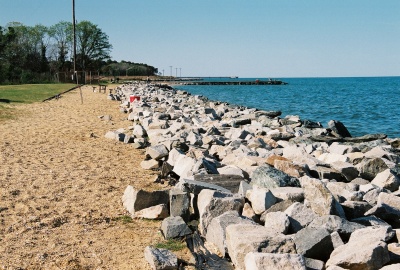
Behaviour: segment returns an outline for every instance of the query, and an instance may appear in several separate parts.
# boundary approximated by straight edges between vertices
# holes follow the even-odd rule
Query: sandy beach
[[[125,144],[106,139],[104,135],[107,131],[129,126],[130,122],[125,120],[126,116],[118,111],[118,102],[107,100],[105,94],[93,93],[91,87],[83,87],[83,105],[77,89],[64,95],[58,100],[18,106],[22,117],[0,123],[0,195],[0,269],[150,269],[144,258],[143,251],[146,246],[162,241],[159,221],[137,220],[128,223],[124,222],[125,211],[122,206],[121,197],[127,185],[150,190],[163,188],[152,183],[156,172],[142,170],[139,164],[143,159],[144,151],[134,149]],[[101,115],[112,115],[112,120],[108,121],[100,119]]]

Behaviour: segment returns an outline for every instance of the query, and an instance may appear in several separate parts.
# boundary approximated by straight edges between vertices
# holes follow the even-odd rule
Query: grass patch
[[[167,249],[171,251],[179,251],[185,248],[186,247],[186,243],[184,241],[172,239],[171,239],[161,242],[154,245],[155,248],[160,248]]]
[[[40,102],[47,98],[48,98],[72,88],[76,85],[74,84],[25,84],[23,85],[0,85],[0,121],[12,119],[16,119],[18,116],[17,110],[14,107],[20,104],[28,104],[36,102]]]
[[[10,104],[27,103],[31,103],[41,101],[45,99],[67,90],[75,86],[75,84],[25,84],[23,85],[0,85],[0,103]]]
[[[121,222],[125,224],[128,223],[132,223],[133,221],[132,217],[131,217],[127,215],[122,215],[124,216],[119,216],[111,219],[114,221]]]

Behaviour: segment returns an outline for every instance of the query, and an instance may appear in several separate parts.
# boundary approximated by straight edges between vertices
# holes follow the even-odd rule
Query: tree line
[[[34,83],[53,82],[59,73],[68,74],[72,74],[73,70],[73,26],[71,22],[62,21],[49,27],[40,24],[33,26],[27,26],[17,22],[8,23],[5,27],[0,26],[0,83]],[[106,76],[150,76],[158,73],[158,69],[146,64],[141,64],[125,61],[118,62],[111,59],[110,54],[112,47],[109,41],[108,35],[101,30],[98,26],[88,21],[82,21],[76,24],[76,70],[80,72],[94,72]]]

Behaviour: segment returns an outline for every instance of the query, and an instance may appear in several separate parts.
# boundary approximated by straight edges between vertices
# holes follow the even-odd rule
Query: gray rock
[[[232,224],[255,224],[253,221],[239,216],[238,211],[228,211],[219,216],[213,218],[209,226],[207,231],[206,238],[207,242],[211,242],[216,246],[223,257],[227,254],[226,235],[226,227]]]
[[[138,190],[133,187],[128,185],[124,192],[122,199],[123,205],[128,212],[132,215],[134,215],[136,211],[139,211],[146,208],[160,204],[169,204],[169,190],[163,190],[150,192],[142,190]]]
[[[144,255],[146,260],[150,265],[151,269],[156,270],[173,270],[178,269],[178,260],[176,255],[175,255],[170,251],[166,249],[152,248],[154,247],[147,246],[144,251]]]
[[[384,170],[388,169],[388,167],[384,161],[380,158],[375,158],[371,159],[365,159],[358,164],[356,166],[359,172],[361,177],[368,180],[373,180],[376,176],[379,173],[384,171]]]
[[[328,123],[328,128],[330,128],[331,129],[333,134],[337,137],[343,138],[344,137],[351,137],[350,133],[349,132],[342,122],[334,120],[330,120]]]
[[[368,142],[385,139],[387,138],[387,135],[385,134],[368,134],[362,136],[350,138],[345,138],[346,143],[347,142],[358,143]]]
[[[381,192],[378,197],[377,205],[365,213],[366,216],[370,215],[374,215],[382,219],[395,227],[397,227],[399,222],[400,210],[400,197],[398,197],[394,195],[383,192]]]
[[[137,123],[134,127],[133,131],[133,135],[136,137],[143,137],[147,136],[147,132],[146,131],[143,127],[142,125],[138,124]]]
[[[355,152],[355,150],[353,146],[349,145],[342,144],[337,142],[333,142],[329,147],[329,151],[330,153],[334,153],[342,155],[353,152]]]
[[[365,195],[361,192],[355,191],[350,188],[348,184],[341,182],[329,182],[325,184],[327,185],[326,186],[333,195],[338,202],[351,201],[360,201],[363,199],[363,195]]]
[[[140,163],[140,164],[142,168],[147,170],[156,169],[160,167],[159,161],[152,159],[148,160],[145,160]]]
[[[269,165],[265,165],[263,166],[259,166],[253,173],[251,179],[251,185],[256,185],[260,187],[267,188],[273,188],[289,186],[296,187],[300,187],[300,183],[297,178],[290,177],[290,176],[280,171]]]
[[[123,133],[121,133],[117,131],[109,131],[105,134],[105,138],[119,141],[124,142],[125,136],[125,134]]]
[[[342,182],[346,180],[342,174],[338,171],[329,167],[323,166],[310,166],[308,172],[309,170],[309,175],[315,178],[322,179],[334,180],[337,181]]]
[[[226,229],[226,241],[229,254],[233,263],[237,269],[245,269],[244,259],[246,254],[250,252],[277,253],[286,253],[295,254],[296,250],[295,245],[291,237],[272,232],[267,228],[257,225],[234,224],[228,226]]]
[[[208,183],[186,179],[180,179],[179,183],[177,185],[181,190],[195,194],[193,195],[197,195],[204,189],[215,190],[220,191],[226,193],[231,193],[230,191],[220,186]]]
[[[181,177],[185,178],[186,177],[191,176],[191,172],[193,168],[196,163],[196,160],[190,157],[182,155],[180,155],[177,159],[175,163],[173,171],[178,175]]]
[[[304,192],[302,188],[296,187],[277,187],[279,188],[274,188],[270,189],[270,190],[275,197],[280,201],[289,200],[301,202],[304,200]]]
[[[304,190],[305,199],[308,201],[313,212],[320,216],[328,215],[333,214],[345,218],[344,212],[341,206],[335,199],[332,194],[324,184],[320,180],[314,179],[305,176],[301,178],[302,188],[303,186]]]
[[[283,212],[269,212],[271,213],[267,213],[264,217],[264,226],[270,229],[271,230],[276,232],[280,234],[287,234],[287,233],[289,229],[290,223],[289,217]]]
[[[349,182],[357,177],[358,177],[359,173],[356,167],[350,163],[341,161],[338,161],[331,163],[332,168],[336,170],[343,175],[346,180],[346,182]]]
[[[238,166],[232,165],[228,165],[217,169],[219,173],[219,174],[228,175],[236,175],[240,176],[244,178],[244,174],[242,170]]]
[[[325,268],[325,263],[323,261],[310,258],[308,258],[304,257],[305,262],[307,270],[324,270]]]
[[[197,145],[201,146],[203,144],[202,140],[202,136],[191,131],[188,135],[186,139],[188,143],[189,142],[192,145]]]
[[[329,257],[331,253],[334,249],[332,240],[329,231],[323,228],[316,228],[306,227],[295,234],[294,239],[296,246],[297,253],[309,258],[311,258],[326,261]]]
[[[383,220],[378,218],[378,217],[371,215],[373,216],[369,216],[357,218],[356,218],[349,221],[360,224],[366,226],[390,226],[388,223]]]
[[[255,213],[259,215],[269,208],[278,201],[277,200],[276,198],[269,189],[263,188],[261,188],[257,186],[253,186],[253,189],[247,191],[246,196],[247,199],[251,202],[252,208],[255,212]]]
[[[361,217],[363,217],[367,211],[371,209],[372,207],[369,203],[362,201],[347,201],[342,203],[341,204],[341,205],[345,213],[347,219],[349,220]]]
[[[389,169],[387,169],[377,174],[373,180],[370,183],[379,187],[384,188],[393,192],[398,190],[400,185],[400,177]]]
[[[244,179],[243,177],[236,175],[226,175],[213,174],[209,174],[205,175],[195,175],[193,180],[208,183],[220,186],[231,191],[233,193],[238,193],[240,184]]]
[[[284,269],[303,270],[310,269],[306,267],[305,257],[297,254],[283,254],[267,253],[249,252],[245,257],[245,268],[253,270],[276,269]]]
[[[374,187],[373,188],[369,190],[364,194],[363,199],[363,200],[367,202],[371,205],[375,205],[377,202],[379,194],[384,191],[382,189],[372,185],[370,185]]]
[[[168,150],[165,145],[161,144],[158,145],[147,147],[146,154],[148,156],[155,160],[160,160],[160,159],[168,156]]]
[[[354,222],[347,221],[346,219],[333,215],[327,215],[325,216],[319,217],[313,220],[308,226],[308,227],[313,228],[322,228],[327,229],[329,233],[338,232],[341,237],[345,240],[347,241],[352,233],[356,230],[366,227],[364,226]]]
[[[190,198],[189,194],[180,190],[176,188],[174,188],[169,191],[170,209],[170,215],[173,216],[178,216],[182,217],[185,222],[189,222],[190,213],[189,208],[190,210]]]
[[[176,162],[179,158],[181,159],[185,156],[183,152],[178,149],[174,148],[172,148],[169,152],[168,158],[167,162],[172,166],[175,166]]]
[[[352,234],[347,244],[337,247],[332,253],[326,264],[327,268],[334,265],[348,269],[379,269],[388,262],[390,261],[390,259],[387,245],[384,240],[388,239],[387,233],[382,231],[382,229],[369,228],[365,228],[356,231]]]
[[[168,212],[168,208],[166,204],[157,204],[159,205],[152,206],[135,212],[133,215],[134,218],[156,219],[163,219],[167,217],[168,217],[169,213]]]
[[[398,243],[392,243],[388,244],[388,247],[390,259],[390,263],[400,263],[400,244]],[[398,269],[400,269],[399,267]]]
[[[191,234],[192,232],[187,225],[183,219],[179,216],[175,216],[173,217],[168,217],[163,220],[161,226],[161,230],[165,238],[166,239],[170,239],[183,237],[183,236]]]
[[[227,193],[223,193],[218,191],[204,189],[199,193],[197,202],[199,214],[199,232],[206,237],[207,229],[213,218],[214,218],[228,211],[237,211],[238,213],[242,211],[245,202],[243,197],[235,196],[231,194]]]
[[[247,190],[251,190],[252,188],[252,187],[249,183],[245,181],[241,181],[239,185],[239,186],[238,194],[241,196],[245,197],[247,192]]]
[[[305,227],[309,224],[317,217],[313,211],[309,208],[307,208],[304,204],[297,202],[295,202],[290,205],[284,212],[289,218],[290,223],[289,232],[292,233],[296,233]],[[261,219],[263,219],[263,215]]]

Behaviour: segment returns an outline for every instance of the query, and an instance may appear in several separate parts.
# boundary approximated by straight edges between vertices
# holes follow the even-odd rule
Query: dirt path
[[[143,255],[144,246],[162,241],[159,231],[160,221],[135,220],[129,224],[124,222],[125,213],[120,198],[129,183],[137,188],[152,189],[160,189],[151,182],[155,173],[141,169],[139,164],[143,157],[143,151],[135,150],[125,144],[104,139],[105,132],[130,125],[125,116],[118,111],[118,102],[107,100],[105,94],[94,93],[88,87],[83,89],[84,105],[81,104],[79,91],[75,90],[65,95],[60,99],[37,104],[18,106],[25,116],[17,120],[0,123],[0,269],[149,269]],[[112,121],[100,120],[99,115],[112,115]]]

